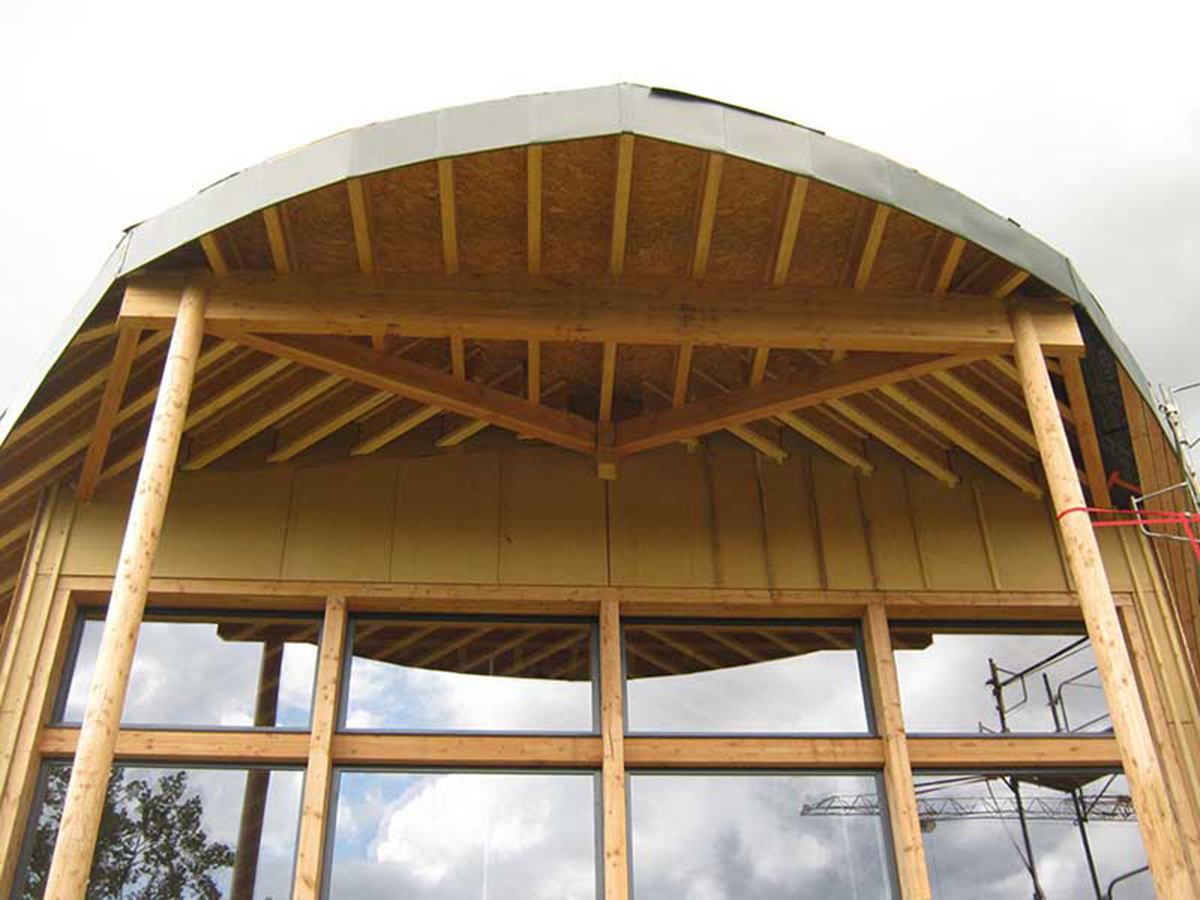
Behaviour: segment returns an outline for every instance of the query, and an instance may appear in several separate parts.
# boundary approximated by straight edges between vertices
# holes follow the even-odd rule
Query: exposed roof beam
[[[947,388],[988,417],[1036,453],[1038,448],[1036,439],[1030,427],[997,404],[981,392],[954,373],[948,372],[932,373],[932,378]]]
[[[770,351],[770,347],[757,347],[754,352],[749,382],[751,387],[761,384],[766,377],[767,367]]]
[[[940,481],[951,487],[957,486],[961,480],[948,466],[940,450],[935,452],[920,446],[898,429],[881,418],[867,406],[859,405],[841,400],[833,400],[828,404],[839,413],[849,419]]]
[[[272,337],[231,333],[230,338],[258,350],[343,378],[475,418],[570,449],[586,453],[594,452],[596,444],[595,424],[578,416],[541,405],[537,406],[522,398],[477,384],[458,380],[421,365],[381,354],[351,342],[327,338]]]
[[[880,388],[880,392],[903,408],[910,414],[940,433],[1001,476],[1025,492],[1039,499],[1043,496],[1043,491],[1024,466],[1005,457],[1003,453],[988,445],[987,441],[972,431],[969,421],[947,408],[935,408],[934,402],[928,395],[920,396],[912,387],[891,385]]]
[[[1029,273],[1019,269],[1014,272],[1005,278],[992,290],[991,295],[993,298],[1002,299],[1008,297],[1030,277]]]
[[[275,270],[279,275],[288,275],[292,269],[283,221],[279,207],[272,206],[265,208],[262,212],[267,233],[268,241]]]
[[[456,218],[455,185],[452,159],[442,158],[437,161],[439,193],[439,201],[444,271],[449,275],[457,274],[459,268],[459,255]]]
[[[491,426],[486,420],[475,419],[466,422],[445,435],[436,442],[436,446],[442,447],[456,446]],[[567,387],[568,383],[564,379],[559,379],[544,389],[541,393],[540,399],[544,401],[550,398],[555,394]]]
[[[787,451],[776,441],[766,436],[758,429],[749,425],[730,425],[726,430],[734,436],[777,463],[783,463],[788,457]],[[729,394],[732,390],[709,373],[697,368],[694,372],[698,378],[722,394]]]
[[[352,226],[359,269],[362,274],[372,274],[375,270],[375,266],[369,214],[364,184],[362,178],[354,177],[346,180]]]
[[[617,342],[608,341],[603,344],[602,366],[600,386],[599,409],[599,421],[611,421],[612,415],[612,405],[615,382],[615,372],[617,353]]]
[[[98,325],[84,328],[77,333],[70,343],[70,348],[75,348],[115,335],[118,329],[118,324],[116,320]]]
[[[686,341],[677,348],[674,384],[671,400],[672,405],[678,407],[684,405],[688,395],[694,345]]]
[[[691,270],[691,277],[695,280],[702,279],[706,272],[713,233],[724,157],[719,153],[710,153],[707,158],[704,176],[704,185],[700,203]]]
[[[200,245],[214,275],[221,278],[229,273],[229,267],[218,242],[215,233],[210,233],[200,237]]]
[[[971,362],[976,356],[938,356],[899,354],[860,354],[845,362],[825,367],[808,375],[803,382],[778,382],[739,390],[693,402],[685,406],[646,414],[616,423],[615,451],[619,456],[638,452],[795,410],[821,404],[870,389]]]
[[[13,545],[23,540],[32,529],[34,524],[34,518],[30,517],[20,522],[16,525],[3,532],[0,532],[0,552],[6,550]]]
[[[134,361],[140,334],[138,329],[123,329],[119,334],[107,380],[97,413],[91,440],[82,468],[76,490],[76,496],[82,503],[90,500],[98,483],[101,471]]]
[[[883,204],[876,203],[861,251],[859,255],[853,283],[854,290],[862,291],[867,288],[882,240],[891,209]]]
[[[538,276],[541,271],[543,212],[543,149],[541,145],[530,145],[527,149],[527,269],[530,276]],[[541,393],[540,382],[540,342],[536,340],[528,340],[527,387],[527,399],[536,405],[540,402]]]
[[[491,424],[485,420],[476,418],[465,421],[445,434],[434,443],[441,448],[458,445],[472,436],[487,428]],[[485,386],[498,389],[507,382],[517,377],[521,372],[521,365],[516,365],[498,375],[483,382]]]
[[[627,133],[618,136],[617,151],[617,166],[614,198],[609,272],[613,275],[622,275],[624,270],[632,180],[634,144],[634,135]]]
[[[1109,492],[1106,474],[1082,369],[1078,359],[1068,357],[1062,360],[1063,375],[1070,404],[1076,424],[1076,432],[1093,505],[1102,508],[1111,508],[1112,502]]]
[[[933,302],[928,294],[803,287],[776,288],[704,283],[681,284],[671,279],[609,279],[549,280],[527,277],[290,276],[238,272],[211,282],[206,324],[212,332],[235,330],[282,334],[362,335],[380,332],[416,337],[672,344],[767,346],[778,348],[946,353],[988,350],[996,356],[1012,349],[1012,332],[1004,306],[975,297],[948,295]],[[123,325],[154,329],[171,328],[179,300],[180,279],[147,277],[128,286],[121,315]],[[1025,304],[1034,312],[1046,354],[1081,354],[1084,343],[1069,305],[1046,301]]]
[[[541,386],[541,350],[540,341],[530,340],[527,344],[527,400],[536,405],[540,403],[542,391]]]
[[[773,286],[782,286],[786,281],[790,271],[809,183],[803,176],[794,176],[790,183],[790,192],[770,281]]]
[[[873,475],[874,466],[860,451],[815,425],[797,413],[782,413],[775,416],[779,421],[829,453],[867,476]]]
[[[941,296],[947,294],[966,245],[966,240],[958,236],[953,236],[947,246],[945,254],[941,261],[934,287],[934,294]]]
[[[318,399],[313,407],[300,411],[300,417],[295,423],[285,423],[279,430],[279,436],[276,449],[266,457],[268,462],[282,462],[292,458],[345,426],[368,414],[393,398],[384,392],[372,391],[356,384],[345,384]]]

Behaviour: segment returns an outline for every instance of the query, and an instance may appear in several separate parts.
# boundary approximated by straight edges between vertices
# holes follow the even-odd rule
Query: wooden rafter
[[[459,270],[459,250],[457,233],[455,187],[453,160],[443,157],[437,161],[438,181],[438,190],[444,270],[447,275],[455,275]]]
[[[766,377],[770,351],[769,347],[758,347],[754,351],[749,381],[750,386],[753,387],[762,383]]]
[[[1063,358],[1061,362],[1070,406],[1075,420],[1077,437],[1093,505],[1102,508],[1111,508],[1112,502],[1108,487],[1105,468],[1089,400],[1087,388],[1079,360],[1074,358]]]
[[[1026,446],[1036,451],[1037,443],[1030,426],[1023,422],[1011,413],[1003,408],[955,373],[949,372],[931,373],[931,379],[943,385],[990,419]]]
[[[936,356],[897,354],[859,354],[850,360],[820,369],[801,382],[775,382],[694,401],[686,406],[647,414],[616,423],[615,452],[619,455],[639,452],[737,425],[741,425],[805,407],[814,406],[864,391],[971,362],[975,356]]]
[[[966,246],[966,242],[963,238],[953,235],[946,248],[945,254],[940,262],[933,290],[936,295],[943,296],[948,292],[964,250]]]
[[[70,347],[74,349],[115,335],[118,329],[118,324],[115,320],[81,329],[71,340]]]
[[[200,244],[203,252],[214,275],[221,278],[229,273],[229,267],[219,244],[215,233],[210,233],[200,237]]]
[[[943,454],[920,446],[913,439],[882,418],[877,410],[873,409],[860,398],[854,402],[843,400],[831,400],[828,405],[842,415],[942,482],[951,487],[957,486],[961,480],[950,468]]]
[[[1030,276],[1028,272],[1019,269],[1002,279],[998,285],[991,292],[991,297],[998,299],[1002,299],[1008,297],[1018,288],[1027,281]]]
[[[541,145],[529,145],[527,152],[527,269],[530,276],[536,277],[541,271],[543,215],[543,149]],[[540,342],[534,339],[527,341],[527,398],[535,405],[541,401],[541,363]]]
[[[691,279],[696,280],[702,279],[706,273],[715,222],[724,156],[716,152],[708,154],[705,167],[703,188],[699,208],[691,269]]]
[[[1011,351],[1012,333],[1001,304],[980,303],[979,297],[948,295],[935,304],[924,293],[793,286],[779,288],[679,282],[668,279],[532,279],[527,276],[473,277],[364,275],[279,277],[265,273],[235,273],[212,283],[208,322],[213,333],[241,332],[356,336],[381,332],[416,337],[676,344],[893,352],[984,352],[993,357]],[[126,326],[152,329],[170,328],[178,302],[178,279],[146,277],[128,286],[120,318]],[[1070,307],[1052,302],[1029,302],[1047,354],[1081,355],[1084,343]]]
[[[787,206],[780,234],[779,243],[775,254],[770,283],[777,287],[785,283],[790,271],[809,184],[808,179],[801,176],[793,176],[788,187],[789,192]]]
[[[747,424],[743,425],[735,425],[725,428],[728,432],[764,455],[776,462],[781,463],[787,459],[787,452],[778,441],[773,440],[764,434],[757,428]],[[695,376],[720,394],[729,394],[732,390],[709,373],[700,369],[695,369]]]
[[[1043,491],[1026,467],[1019,462],[1013,460],[973,429],[969,419],[957,415],[954,410],[946,406],[939,406],[932,395],[919,393],[920,388],[910,385],[883,386],[879,391],[902,407],[914,417],[924,422],[1026,493],[1040,499],[1043,495]]]
[[[874,466],[861,451],[816,425],[798,413],[783,413],[775,416],[780,422],[866,476],[874,474]]]
[[[877,203],[871,215],[871,220],[858,258],[853,281],[853,286],[856,291],[864,291],[868,286],[890,213],[890,207]]]
[[[578,416],[541,405],[536,406],[522,398],[477,384],[446,376],[430,368],[382,354],[353,343],[329,338],[264,337],[259,335],[237,334],[229,337],[252,348],[328,373],[339,381],[344,378],[423,403],[476,418],[580,452],[591,453],[596,449],[595,424]]]
[[[370,217],[363,179],[355,177],[346,180],[354,241],[359,271],[368,275],[374,273],[375,267]]]
[[[472,419],[465,422],[442,436],[435,445],[441,448],[459,445],[475,435],[487,429],[491,423],[481,419]],[[558,379],[541,391],[540,401],[545,402],[568,386],[568,382],[562,379]],[[495,386],[519,373],[519,367],[504,376]]]
[[[617,164],[613,208],[609,271],[614,276],[622,275],[624,270],[632,180],[633,160],[635,141],[633,134],[623,133],[617,139]]]
[[[281,275],[287,275],[292,271],[292,267],[283,219],[280,208],[272,205],[263,210],[263,216],[273,263],[276,272]]]
[[[114,355],[91,435],[91,439],[76,489],[76,498],[83,502],[90,500],[98,483],[113,430],[116,425],[126,387],[133,366],[140,333],[137,329],[124,329],[119,333]]]
[[[613,342],[605,342],[603,345],[598,420],[605,422],[612,420],[612,405],[615,380],[615,374],[617,354],[617,344]]]
[[[671,404],[676,407],[683,406],[687,399],[692,366],[693,344],[687,342],[680,344],[677,348],[673,391],[670,400]]]

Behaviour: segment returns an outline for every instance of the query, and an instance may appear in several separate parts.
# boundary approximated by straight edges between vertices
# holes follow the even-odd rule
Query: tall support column
[[[622,665],[619,603],[612,599],[605,599],[601,604],[600,625],[600,652],[602,759],[602,787],[604,878],[604,900],[629,900],[629,885],[627,838],[627,814],[624,733],[623,669]]]
[[[84,900],[101,819],[127,686],[176,462],[202,338],[207,294],[204,285],[191,285],[184,291],[167,356],[121,550],[87,704],[45,892],[45,900]]]
[[[885,757],[883,774],[901,898],[905,900],[929,900],[931,894],[906,735],[903,722],[898,681],[886,612],[882,603],[870,603],[863,620],[864,639],[876,730],[883,740]]]
[[[1015,305],[1011,312],[1017,366],[1063,540],[1065,552],[1096,661],[1137,814],[1158,897],[1164,900],[1182,900],[1191,896],[1186,865],[1172,816],[1166,789],[1108,581],[1089,514],[1079,509],[1086,505],[1031,312]]]

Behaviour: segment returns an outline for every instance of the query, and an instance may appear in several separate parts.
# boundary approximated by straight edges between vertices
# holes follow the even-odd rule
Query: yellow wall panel
[[[867,532],[879,588],[888,590],[921,589],[925,587],[924,570],[910,509],[904,471],[907,463],[886,448],[872,441],[868,447],[870,459],[876,468],[873,474],[860,480],[864,514],[867,522]]]
[[[801,453],[792,452],[783,465],[765,464],[761,465],[769,572],[774,587],[796,589],[818,589],[822,587],[820,550],[812,494],[812,487],[807,457]]]
[[[874,585],[871,561],[868,551],[855,471],[823,453],[814,453],[811,457],[811,467],[825,571],[828,589],[871,589]]]
[[[766,546],[759,484],[758,467],[776,467],[776,463],[739,448],[722,449],[708,453],[713,499],[715,574],[717,585],[723,587],[754,588],[768,587]]]
[[[950,488],[925,473],[910,470],[906,474],[918,539],[930,590],[988,590],[993,588],[991,573],[977,514],[974,494],[968,482]]]

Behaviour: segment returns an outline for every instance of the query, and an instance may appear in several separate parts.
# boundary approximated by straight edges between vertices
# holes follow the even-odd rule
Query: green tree
[[[199,796],[189,791],[187,772],[181,770],[155,780],[126,779],[124,768],[114,768],[108,787],[87,896],[88,900],[220,900],[222,893],[213,876],[219,870],[233,865],[234,852],[228,845],[210,840],[203,829],[203,805]],[[49,769],[38,823],[34,834],[21,900],[41,900],[61,818],[71,768],[56,766]]]

